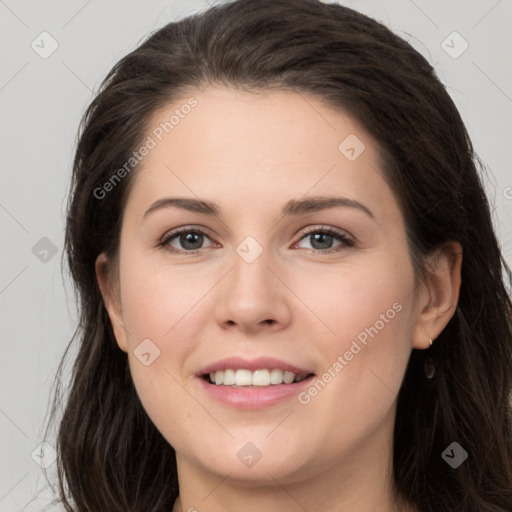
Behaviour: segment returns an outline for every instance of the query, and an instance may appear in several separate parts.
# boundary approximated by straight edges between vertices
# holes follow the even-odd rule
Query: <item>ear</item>
[[[455,312],[458,303],[461,281],[462,247],[459,242],[452,241],[445,244],[436,250],[430,261],[429,275],[425,283],[422,283],[419,297],[419,315],[414,329],[413,340],[413,347],[419,349],[430,348],[430,339],[435,340],[444,329]]]
[[[96,260],[95,265],[96,276],[106,309],[110,318],[111,323],[119,348],[127,353],[127,346],[126,333],[121,306],[119,282],[110,275],[108,264],[109,262],[105,253],[101,253]]]

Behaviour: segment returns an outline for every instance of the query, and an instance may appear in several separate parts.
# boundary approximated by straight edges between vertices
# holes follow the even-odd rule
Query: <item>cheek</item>
[[[365,266],[339,269],[319,274],[315,281],[315,288],[303,299],[328,327],[317,344],[317,353],[322,356],[323,372],[319,377],[318,385],[303,397],[304,402],[312,401],[322,408],[321,403],[344,403],[344,410],[340,417],[350,408],[353,417],[362,417],[368,414],[378,416],[383,414],[391,405],[400,387],[412,347],[414,274],[408,254],[381,254]]]
[[[168,348],[164,347],[160,356],[149,366],[145,366],[135,357],[129,357],[132,378],[141,403],[152,423],[172,447],[178,452],[184,450],[188,453],[195,451],[190,448],[197,444],[197,436],[202,426],[207,425],[209,429],[213,429],[217,426],[211,422],[209,417],[200,403],[192,399],[190,393],[186,392],[187,382],[183,382],[179,375],[168,364],[169,359]]]
[[[322,310],[321,301],[326,305],[323,312],[328,311],[324,318],[335,334],[330,334],[319,347],[322,353],[324,365],[323,372],[307,391],[299,398],[310,418],[315,418],[318,428],[325,429],[324,433],[332,448],[350,439],[357,445],[357,439],[363,439],[378,428],[385,418],[389,418],[401,384],[412,346],[413,308],[412,304],[414,280],[413,272],[408,259],[404,258],[400,261],[391,259],[357,271],[350,269],[343,275],[322,281],[322,295],[318,294],[318,309]]]
[[[410,262],[406,257],[400,259],[387,256],[361,266],[355,265],[344,268],[333,268],[315,275],[313,288],[309,283],[309,290],[305,280],[302,284],[299,277],[295,284],[295,289],[300,288],[300,293],[310,308],[323,322],[328,329],[323,336],[322,344],[327,353],[349,350],[353,341],[358,341],[361,346],[367,348],[366,352],[393,355],[392,346],[398,347],[409,342],[407,332],[411,327],[407,321],[411,313],[407,308],[413,297],[414,276]]]
[[[126,329],[129,361],[132,378],[142,404],[151,420],[172,446],[186,445],[195,428],[205,423],[205,410],[185,391],[190,378],[190,369],[187,363],[188,357],[197,347],[197,332],[201,327],[201,299],[219,278],[211,275],[211,281],[197,278],[197,273],[183,266],[173,269],[169,267],[152,265],[140,258],[126,258],[121,263],[121,290],[123,314]],[[169,421],[172,414],[173,421]]]
[[[123,316],[128,333],[131,345],[139,343],[143,338],[149,338],[159,344],[164,342],[168,344],[179,331],[183,337],[183,330],[188,324],[189,316],[199,304],[201,298],[211,286],[206,282],[195,279],[192,271],[181,268],[174,269],[162,266],[151,266],[143,262],[131,264],[130,260],[126,262],[125,269],[121,268],[121,281]]]

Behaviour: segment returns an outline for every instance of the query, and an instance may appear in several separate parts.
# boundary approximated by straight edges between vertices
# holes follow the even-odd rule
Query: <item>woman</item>
[[[75,158],[66,235],[68,262],[81,299],[80,344],[58,437],[59,493],[67,511],[279,511],[512,511],[511,377],[512,361],[511,302],[503,282],[511,275],[501,255],[469,137],[453,102],[426,59],[378,22],[350,9],[313,0],[238,0],[161,28],[113,68],[84,117]]]

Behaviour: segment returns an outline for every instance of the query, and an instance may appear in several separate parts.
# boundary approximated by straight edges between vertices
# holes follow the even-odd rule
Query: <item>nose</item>
[[[233,268],[223,279],[218,291],[218,300],[216,308],[216,320],[222,329],[239,329],[241,332],[255,334],[262,330],[273,331],[282,330],[289,325],[291,317],[291,308],[290,299],[292,295],[282,281],[286,282],[283,270],[276,269],[278,266],[269,262],[270,258],[264,250],[259,257],[250,263],[235,253],[233,259]]]

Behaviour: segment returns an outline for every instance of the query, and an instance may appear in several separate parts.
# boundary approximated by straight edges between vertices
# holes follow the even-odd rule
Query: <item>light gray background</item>
[[[42,441],[50,388],[60,357],[74,330],[76,317],[72,288],[61,276],[65,203],[78,122],[103,77],[119,59],[138,45],[148,32],[178,18],[209,7],[207,1],[161,0],[140,1],[56,0],[42,2],[23,0],[0,0],[1,67],[0,76],[1,147],[0,230],[1,234],[0,285],[2,356],[0,362],[0,462],[0,512],[39,511],[47,493],[43,471],[30,455]],[[383,22],[407,40],[433,64],[461,112],[477,152],[490,171],[485,183],[493,207],[496,226],[508,263],[512,264],[512,174],[510,170],[512,94],[512,72],[510,64],[512,0],[400,0],[389,2],[374,0],[345,0],[340,3],[359,10]],[[48,31],[60,46],[49,58],[43,60],[30,45],[44,31]],[[458,31],[470,46],[455,60],[440,45],[453,31]],[[44,262],[32,252],[33,245],[45,236],[57,247],[57,253]],[[447,41],[456,51],[461,49],[461,42],[452,38]],[[38,493],[39,501],[26,505]]]

